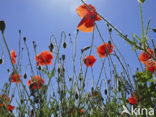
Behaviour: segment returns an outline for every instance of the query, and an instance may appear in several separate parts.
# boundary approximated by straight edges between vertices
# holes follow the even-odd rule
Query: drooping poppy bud
[[[2,32],[3,33],[5,29],[6,25],[5,26],[5,21],[0,21],[0,29]]]
[[[3,60],[4,59],[0,58],[0,64],[3,64]]]

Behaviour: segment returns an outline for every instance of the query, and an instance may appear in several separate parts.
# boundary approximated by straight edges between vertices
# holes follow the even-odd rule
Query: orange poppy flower
[[[42,52],[35,57],[36,63],[37,61],[37,66],[40,65],[51,65],[52,63],[53,56],[51,52],[47,51],[44,51]]]
[[[13,49],[10,54],[11,56],[11,61],[14,65],[16,63],[16,59],[15,61],[16,57],[16,54],[14,49]]]
[[[20,83],[20,81],[21,75],[17,74],[18,73],[14,73],[10,75],[11,82],[14,83]]]
[[[103,44],[97,47],[97,53],[100,58],[102,58],[106,56],[107,56],[112,53],[114,47],[111,43],[111,45],[108,43],[103,43]]]
[[[153,74],[156,70],[156,61],[155,61],[151,59],[148,60],[144,62],[146,67],[146,70],[151,71]]]
[[[93,11],[96,11],[95,7],[91,6],[93,5],[88,5],[88,7],[84,4],[80,6],[76,9],[76,11],[78,14],[82,19],[77,27],[80,31],[87,32],[92,32],[94,28],[95,21],[100,21],[101,20],[100,16],[99,16]]]
[[[139,59],[143,63],[148,60],[151,59],[151,56],[150,55],[155,56],[154,51],[152,49],[147,49],[147,52],[142,52],[141,55],[139,56]],[[151,54],[149,55],[149,54]],[[148,53],[147,52],[148,52]],[[148,54],[149,53],[149,54]]]
[[[131,97],[129,99],[128,97],[128,102],[133,105],[134,105],[138,104],[137,99],[137,95],[136,97],[135,93],[132,93]]]
[[[96,61],[95,57],[92,55],[90,55],[85,58],[83,60],[86,66],[89,67],[90,66],[91,68]]]
[[[32,78],[28,80],[27,84],[30,90],[33,89],[41,89],[44,84],[44,79],[39,76],[33,76]]]

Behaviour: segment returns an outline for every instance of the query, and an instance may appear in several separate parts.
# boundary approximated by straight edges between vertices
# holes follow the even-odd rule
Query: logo
[[[132,104],[131,109],[130,111],[129,111],[126,106],[123,105],[123,109],[124,109],[121,114],[135,115],[154,115],[154,109],[152,108],[146,109],[148,108],[142,108],[139,106],[135,108],[134,108]]]

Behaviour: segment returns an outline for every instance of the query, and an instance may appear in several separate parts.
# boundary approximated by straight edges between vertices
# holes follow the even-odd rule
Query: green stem
[[[141,3],[139,3],[140,15],[141,21],[142,31],[142,35],[143,45],[143,49],[147,48],[145,47],[146,39],[144,36],[144,28],[143,21],[142,10]]]

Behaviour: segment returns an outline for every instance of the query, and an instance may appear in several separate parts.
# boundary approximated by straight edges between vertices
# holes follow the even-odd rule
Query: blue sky
[[[81,4],[80,0],[0,0],[0,20],[5,20],[6,24],[5,36],[10,49],[10,50],[14,49],[18,52],[18,41],[19,37],[18,30],[21,29],[22,31],[22,37],[27,37],[27,41],[32,58],[34,64],[34,55],[32,41],[35,41],[37,45],[37,54],[44,50],[48,50],[49,43],[49,39],[51,34],[55,34],[58,40],[60,36],[61,31],[65,31],[67,34],[71,32],[72,37],[75,37],[76,32],[76,28],[81,19],[74,10]],[[139,5],[137,0],[86,0],[87,3],[92,4],[96,8],[99,13],[109,21],[122,32],[127,35],[132,39],[131,35],[135,33],[139,35],[141,34],[141,28],[139,10]],[[112,36],[114,41],[126,59],[126,60],[130,65],[134,72],[139,65],[135,55],[131,51],[131,47],[124,41],[114,31]],[[143,11],[144,23],[146,27],[148,19],[151,18],[151,22],[150,27],[152,28],[156,28],[156,14],[155,16],[156,6],[155,8],[156,0],[147,0],[143,5]],[[77,46],[77,60],[79,59],[81,47],[82,48],[91,44],[91,39],[92,33],[88,33],[80,32],[78,37]],[[10,63],[6,49],[5,48],[4,57],[4,63],[0,67],[1,80],[0,84],[0,88],[2,88],[4,82],[8,81],[9,75],[8,77],[7,69],[11,67]],[[99,27],[106,42],[109,40],[106,24],[102,21],[96,23]],[[93,55],[99,60],[95,64],[94,68],[95,72],[99,72],[99,65],[101,68],[101,64],[99,58],[96,53],[96,48],[93,48]],[[66,50],[61,49],[61,52],[67,54],[69,62],[69,70],[72,69],[70,63],[71,51],[69,52],[67,51],[71,50],[70,44]],[[95,39],[94,44],[97,46],[103,44],[96,31],[95,35]],[[150,31],[150,38],[155,39],[155,34]],[[2,40],[2,36],[0,34],[0,44],[4,44]],[[23,63],[24,65],[27,64],[24,57]],[[75,64],[79,65],[79,61]],[[24,80],[25,84],[28,80]],[[23,41],[21,46],[24,46]],[[68,42],[70,42],[68,36]],[[1,54],[1,47],[0,52]],[[32,65],[35,66],[35,64]]]

